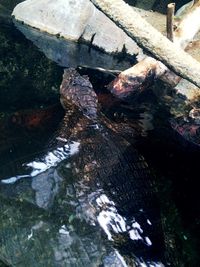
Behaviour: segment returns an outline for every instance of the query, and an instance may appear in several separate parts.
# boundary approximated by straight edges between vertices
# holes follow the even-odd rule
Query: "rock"
[[[78,41],[80,40],[92,44],[92,45],[101,49],[108,53],[118,53],[126,50],[129,55],[138,55],[139,49],[135,42],[130,39],[126,34],[101,12],[88,0],[55,0],[50,2],[49,0],[27,0],[17,5],[12,14],[16,20],[22,21],[26,24],[54,35],[58,35],[68,40]]]
[[[38,0],[27,0],[17,5],[12,14],[16,19],[15,23],[16,27],[42,51],[46,56],[60,65],[66,67],[71,67],[84,66],[94,68],[103,68],[107,70],[116,70],[120,71],[128,68],[133,65],[136,61],[134,56],[140,54],[141,50],[134,41],[129,38],[126,34],[101,12],[88,0],[56,0],[52,3],[46,0],[36,1]],[[164,33],[165,27],[165,16],[156,12],[151,12],[132,7],[134,10],[150,23],[158,30]],[[58,35],[65,38],[57,38]]]

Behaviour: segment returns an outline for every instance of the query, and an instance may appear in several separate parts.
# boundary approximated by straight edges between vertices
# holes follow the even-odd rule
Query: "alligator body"
[[[8,197],[12,194],[12,198],[23,199],[59,217],[68,216],[68,220],[76,223],[73,229],[79,239],[77,247],[88,256],[84,266],[129,266],[168,266],[165,262],[165,253],[161,223],[158,203],[155,194],[152,177],[148,166],[143,157],[125,140],[108,128],[109,124],[98,111],[98,104],[97,97],[88,78],[80,76],[76,69],[65,70],[60,90],[61,96],[61,101],[66,113],[56,137],[50,145],[52,149],[46,155],[23,165],[27,172],[2,180],[0,194]],[[52,263],[45,266],[83,266],[80,259],[74,264],[74,258],[78,257],[73,249],[74,244],[66,246],[66,257],[62,256],[59,264],[54,261],[59,252],[58,243],[52,245],[52,242],[58,242],[58,240],[52,237],[49,246],[54,246],[54,253]],[[104,252],[95,257],[88,251],[85,242],[88,238],[89,243],[96,247],[101,241],[104,245]],[[27,253],[26,261],[10,265],[17,266],[27,266],[30,262],[37,250],[32,249],[31,254]],[[97,241],[91,241],[91,231],[98,228]],[[81,226],[91,230],[80,234],[77,225],[82,222]],[[30,238],[34,248],[39,241],[39,236],[35,235],[34,239]],[[60,228],[60,232],[65,231],[69,236],[69,228],[67,224]],[[7,254],[3,258],[13,258],[13,249],[10,256],[8,248]],[[38,226],[38,221],[37,226],[31,225],[32,234]],[[19,234],[18,238],[22,244],[24,236]],[[49,227],[43,222],[41,228]],[[48,252],[48,240],[45,244]],[[107,260],[112,262],[112,265],[107,264]],[[14,259],[19,260],[16,253]],[[3,228],[1,235],[5,233]],[[69,217],[73,214],[73,218]]]

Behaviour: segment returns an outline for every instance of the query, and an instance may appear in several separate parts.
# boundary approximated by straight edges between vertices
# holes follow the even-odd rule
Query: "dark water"
[[[162,233],[159,231],[153,253],[145,247],[146,252],[153,255],[146,255],[134,244],[135,240],[144,238],[137,223],[126,210],[123,214],[123,207],[115,206],[110,198],[109,191],[103,183],[98,184],[80,180],[81,173],[73,174],[71,164],[80,163],[74,168],[80,171],[82,162],[78,160],[76,154],[86,158],[93,154],[92,150],[86,150],[84,155],[78,151],[80,140],[73,140],[66,145],[56,146],[51,143],[58,134],[64,114],[59,102],[59,88],[62,78],[63,68],[48,59],[11,24],[3,21],[0,26],[0,143],[0,178],[3,182],[0,186],[0,258],[2,262],[0,266],[60,266],[163,266],[159,262],[162,257],[154,256],[160,253],[160,237],[165,241],[165,257],[172,266],[199,266],[199,229],[200,217],[198,179],[199,175],[199,148],[187,142],[171,130],[168,121],[170,116],[165,108],[161,107],[157,98],[150,90],[140,98],[135,106],[115,101],[105,91],[104,86],[112,77],[93,70],[81,69],[81,74],[88,74],[98,94],[102,111],[109,120],[120,125],[125,122],[136,131],[134,135],[130,134],[129,141],[145,158],[155,178],[154,185],[156,189],[160,210],[159,222],[162,226]],[[100,133],[91,127],[85,138],[101,139]],[[123,188],[118,180],[118,187],[122,188],[117,198],[121,199]],[[113,220],[116,224],[110,220],[107,224],[103,224],[102,217]],[[128,206],[135,206],[131,201]],[[118,229],[113,232],[114,226]],[[73,128],[73,124],[68,126]]]

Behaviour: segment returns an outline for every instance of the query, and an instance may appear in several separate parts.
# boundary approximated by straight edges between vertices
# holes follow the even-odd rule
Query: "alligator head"
[[[75,69],[71,68],[64,70],[63,78],[62,83],[60,87],[60,93],[61,95],[60,100],[62,105],[65,110],[69,109],[73,111],[77,109],[83,113],[83,115],[93,120],[97,118],[97,96],[93,89],[92,85],[89,80],[88,76],[81,76]]]

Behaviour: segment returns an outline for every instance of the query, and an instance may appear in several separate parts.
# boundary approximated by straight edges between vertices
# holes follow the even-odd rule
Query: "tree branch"
[[[172,70],[177,74],[184,78],[188,80],[199,87],[200,87],[200,63],[194,59],[189,55],[171,42],[148,23],[137,14],[130,6],[126,4],[121,0],[89,0],[96,6],[112,20],[118,25],[134,40],[138,43],[138,45],[149,51],[153,56],[161,61]],[[197,9],[196,13],[200,16],[200,9]],[[199,5],[199,1],[197,4]]]
[[[174,38],[174,19],[175,7],[175,3],[170,3],[169,5],[168,3],[167,10],[167,38],[171,41],[173,42]]]

